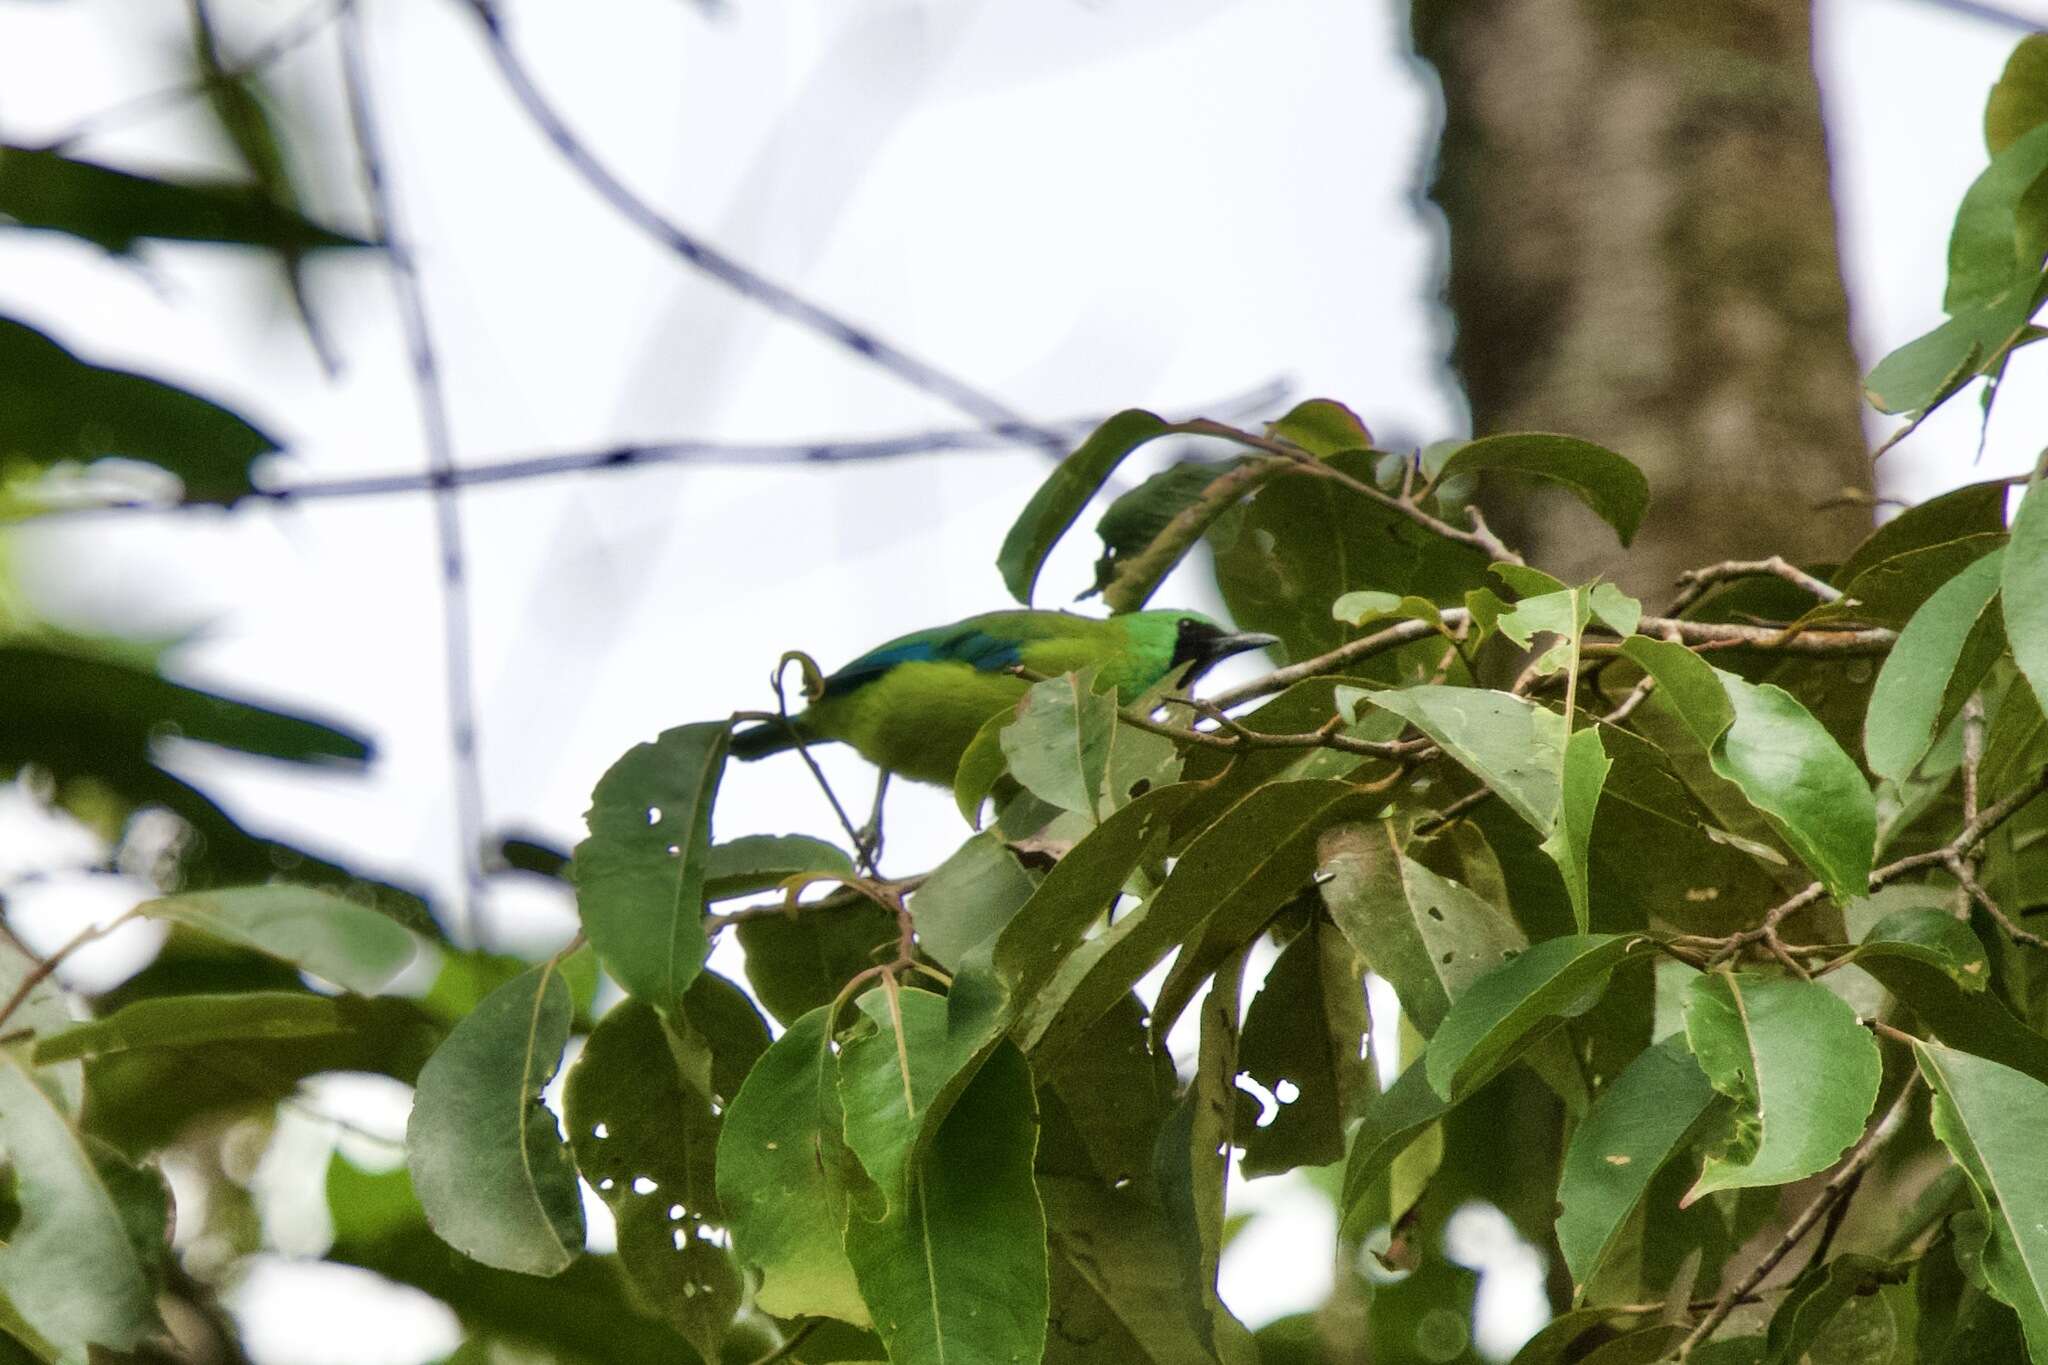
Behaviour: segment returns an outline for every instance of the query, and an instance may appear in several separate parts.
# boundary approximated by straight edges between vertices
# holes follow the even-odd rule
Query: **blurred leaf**
[[[585,931],[611,975],[628,992],[668,1014],[676,1010],[710,949],[703,920],[713,809],[731,735],[726,722],[705,722],[668,729],[655,742],[635,745],[598,782],[586,820],[590,833],[575,849],[578,911]]]
[[[104,1148],[97,1148],[70,1123],[60,1103],[42,1087],[18,1050],[0,1047],[0,1141],[11,1166],[17,1215],[0,1250],[0,1287],[32,1329],[71,1358],[84,1359],[90,1346],[130,1349],[159,1329],[151,1264],[163,1256],[165,1191],[160,1181],[136,1170]],[[135,1231],[154,1223],[159,1241],[153,1252],[137,1245]]]
[[[418,942],[409,931],[377,911],[340,896],[310,887],[275,884],[180,894],[146,901],[137,910],[146,917],[178,923],[228,942],[252,948],[359,994],[375,994],[413,961]]]
[[[1850,1006],[1819,983],[1759,973],[1718,971],[1701,974],[1689,985],[1685,1005],[1685,1038],[1715,1089],[1736,1102],[1717,1146],[1709,1150],[1700,1178],[1684,1198],[1687,1204],[1713,1191],[1787,1184],[1828,1168],[1862,1136],[1877,1094],[1881,1062],[1875,1042]],[[1827,1077],[1826,1086],[1815,1086],[1815,1077]]]
[[[1366,1326],[1375,1361],[1429,1362],[1433,1365],[1478,1365],[1483,1359],[1472,1341],[1472,1323],[1479,1277],[1476,1272],[1431,1254],[1413,1272],[1393,1283],[1376,1286]]]
[[[1454,1002],[1431,1041],[1424,1059],[1430,1086],[1445,1100],[1456,1101],[1496,1075],[1565,1018],[1577,1016],[1596,1003],[1613,971],[1646,941],[1631,935],[1588,935],[1540,941],[1471,984]]]
[[[1575,1298],[1582,1299],[1659,1170],[1685,1147],[1685,1141],[1716,1094],[1680,1036],[1674,1035],[1643,1052],[1599,1094],[1586,1118],[1572,1133],[1557,1192],[1556,1237],[1573,1281]]]
[[[550,842],[514,835],[504,835],[497,839],[493,850],[499,860],[511,869],[547,878],[568,881],[572,876],[572,863],[569,853]]]
[[[1361,1054],[1368,1023],[1362,977],[1351,944],[1329,922],[1317,920],[1290,942],[1273,965],[1247,1011],[1237,1058],[1238,1070],[1273,1094],[1277,1108],[1260,1126],[1233,1135],[1244,1150],[1240,1168],[1246,1178],[1308,1166],[1323,1166],[1343,1158],[1346,1126],[1372,1082]]]
[[[2006,528],[2005,510],[2010,485],[2003,479],[1968,484],[1907,508],[1878,527],[1850,554],[1830,580],[1845,589],[1862,575],[1883,563],[1907,554],[1980,535],[2003,535]]]
[[[1041,1137],[1035,1165],[1041,1177],[1060,1175],[1091,1181],[1105,1197],[1127,1190],[1133,1198],[1153,1200],[1149,1171],[1159,1131],[1176,1101],[1179,1084],[1172,1058],[1148,1047],[1144,1005],[1132,994],[1097,1021],[1080,1043],[1040,1076]]]
[[[1351,824],[1328,829],[1318,846],[1326,879],[1321,893],[1337,924],[1371,970],[1386,978],[1400,998],[1403,1012],[1426,1038],[1435,1033],[1452,1001],[1472,983],[1526,947],[1526,938],[1511,918],[1461,884],[1441,876],[1401,853],[1396,829],[1385,821],[1370,825]]]
[[[1298,403],[1280,418],[1267,426],[1269,435],[1296,445],[1316,456],[1325,459],[1343,452],[1370,449],[1373,444],[1372,435],[1356,412],[1342,402],[1326,398],[1312,398]]]
[[[1935,1092],[1932,1128],[1968,1175],[1975,1207],[1973,1219],[1955,1221],[1959,1259],[1973,1258],[1989,1290],[2018,1313],[2030,1352],[2038,1358],[2048,1354],[2048,1166],[2040,1158],[2040,1134],[2048,1123],[2048,1086],[2001,1064],[1917,1040],[1913,1047],[1921,1072]]]
[[[1706,664],[1683,646],[1638,636],[1624,642],[1621,652],[1658,678],[1658,686],[1708,752],[1714,772],[1737,785],[1837,899],[1864,894],[1874,857],[1876,836],[1875,800],[1857,764],[1805,707],[1780,687],[1754,684]],[[1713,682],[1718,682],[1721,696],[1713,696]]]
[[[1217,1357],[1196,1335],[1192,1323],[1201,1303],[1194,1287],[1179,1271],[1174,1247],[1157,1210],[1126,1191],[1105,1189],[1091,1182],[1042,1174],[1037,1178],[1047,1217],[1050,1258],[1051,1318],[1045,1358],[1049,1365],[1206,1365]]]
[[[1001,838],[988,831],[973,836],[940,864],[911,896],[909,903],[917,929],[919,947],[943,968],[956,969],[970,949],[998,933],[1036,889],[1036,880]]]
[[[2048,120],[2048,34],[2034,33],[2022,38],[2010,56],[2001,75],[1990,91],[1985,111],[1984,130],[1987,149],[1994,157],[2005,150],[2012,142]]]
[[[1907,623],[1879,673],[1868,710],[1865,734],[1865,759],[1873,772],[1894,782],[1906,782],[1942,730],[1951,723],[2005,647],[2004,629],[1995,603],[2004,553],[1995,548],[1934,592]]]
[[[435,1232],[456,1249],[486,1265],[538,1275],[558,1274],[583,1250],[584,1222],[575,1169],[554,1117],[539,1097],[559,1066],[573,1014],[568,987],[552,963],[547,962],[497,989],[455,1028],[421,1070],[407,1132],[407,1159],[413,1182]]]
[[[722,1117],[716,1164],[716,1191],[731,1229],[736,1256],[761,1274],[754,1300],[761,1310],[778,1316],[830,1316],[865,1327],[871,1321],[842,1242],[851,1156],[842,1145],[842,1124],[827,1011],[820,1007],[799,1018],[763,1055]]]
[[[378,1175],[361,1171],[337,1154],[327,1166],[326,1191],[336,1235],[327,1259],[363,1268],[401,1284],[410,1285],[450,1305],[466,1329],[546,1353],[546,1359],[570,1365],[648,1365],[649,1361],[693,1365],[698,1356],[671,1328],[647,1315],[634,1301],[614,1258],[585,1257],[549,1279],[488,1267],[454,1254],[429,1230],[404,1166]]]
[[[1449,479],[1486,470],[1502,470],[1530,475],[1563,485],[1615,531],[1623,547],[1631,543],[1649,501],[1648,480],[1634,463],[1606,448],[1575,437],[1544,433],[1508,433],[1479,438],[1452,449],[1435,474],[1437,486]]]
[[[710,846],[705,864],[704,897],[709,902],[771,890],[793,875],[815,872],[851,876],[855,871],[851,858],[835,845],[810,836],[791,834],[787,835],[749,835]]]
[[[1768,1365],[1797,1365],[1845,1307],[1882,1284],[1904,1282],[1906,1269],[1873,1256],[1851,1252],[1808,1267],[1789,1288],[1771,1320],[1767,1338],[1769,1353],[1765,1358]]]
[[[1035,493],[1008,532],[996,561],[1006,586],[1019,603],[1030,605],[1037,577],[1048,554],[1126,455],[1141,445],[1174,429],[1169,423],[1152,413],[1132,408],[1111,417],[1060,463]]]
[[[329,229],[268,198],[260,185],[226,182],[176,181],[140,176],[45,150],[0,144],[0,214],[18,227],[52,230],[83,238],[116,253],[127,253],[140,238],[228,243],[280,250],[370,246],[365,240]]]
[[[140,1000],[108,1015],[37,1039],[33,1061],[40,1067],[84,1057],[147,1047],[175,1048],[230,1040],[312,1037],[348,1031],[348,1019],[338,1001],[324,996],[284,992],[252,992],[226,995],[174,996]]]
[[[67,462],[85,464],[112,457],[154,464],[180,478],[184,501],[231,504],[252,491],[251,468],[259,457],[281,449],[278,443],[236,414],[194,394],[148,377],[85,362],[43,333],[12,318],[0,317],[0,467],[17,460],[45,470]],[[0,152],[0,165],[11,164],[19,152]]]
[[[943,999],[918,989],[897,992],[898,1016],[872,993],[860,1002],[876,1028],[844,1046],[837,1061],[847,1140],[880,1194],[853,1202],[845,1225],[846,1251],[893,1361],[1034,1360],[1044,1354],[1048,1300],[1045,1224],[1031,1172],[1037,1125],[1030,1070],[1015,1047],[999,1045],[975,1074],[916,1161],[924,1112],[944,1079],[943,1070],[926,1072],[925,1059],[944,1052],[946,1009]]]
[[[1256,937],[1276,912],[1303,890],[1318,867],[1318,840],[1333,824],[1377,815],[1382,802],[1341,781],[1297,781],[1270,784],[1254,790],[1187,847],[1156,897],[1123,917],[1097,942],[1104,945],[1084,989],[1069,996],[1068,1008],[1089,1016],[1073,1022],[1085,1025],[1136,983],[1176,942],[1184,944],[1154,1003],[1150,1027],[1156,1045],[1162,1041],[1202,983],[1228,957]]]
[[[2011,544],[2004,558],[2001,581],[2003,616],[2014,659],[2044,707],[2048,707],[2048,494],[2041,493],[2042,484],[2036,483],[2021,503],[2013,523]]]
[[[672,1035],[652,1007],[629,998],[599,1021],[568,1077],[563,1110],[578,1168],[615,1215],[619,1258],[638,1293],[708,1359],[714,1359],[741,1303],[741,1277],[731,1254],[722,1246],[724,1217],[715,1192],[715,1154],[720,1122],[709,1095],[689,1082],[682,1057],[689,1043]]]
[[[1440,1096],[1430,1083],[1424,1058],[1409,1065],[1392,1086],[1367,1104],[1362,1120],[1352,1136],[1344,1174],[1340,1206],[1340,1238],[1349,1241],[1358,1241],[1372,1229],[1372,1207],[1368,1197],[1377,1182],[1418,1136],[1451,1109],[1451,1103]]]
[[[899,929],[895,917],[863,898],[825,910],[810,909],[793,916],[775,916],[744,920],[733,929],[745,953],[745,971],[757,999],[785,1027],[835,998],[843,985],[859,972],[879,964],[894,947]]]

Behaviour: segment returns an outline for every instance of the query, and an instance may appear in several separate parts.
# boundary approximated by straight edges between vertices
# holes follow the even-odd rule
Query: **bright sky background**
[[[1447,326],[1433,305],[1439,227],[1418,194],[1434,112],[1432,79],[1404,54],[1400,4],[1297,0],[736,0],[714,14],[682,0],[573,4],[509,4],[514,40],[583,136],[631,183],[709,241],[1037,418],[1200,407],[1285,375],[1296,393],[1348,400],[1383,438],[1414,442],[1462,432],[1463,408],[1441,363]],[[649,469],[508,485],[465,496],[487,820],[574,842],[593,781],[620,752],[670,725],[768,704],[764,677],[784,649],[805,648],[828,668],[890,634],[1005,604],[993,551],[1047,462],[1026,452],[957,454],[835,469]],[[371,0],[376,83],[406,231],[418,244],[463,461],[671,438],[802,440],[960,426],[959,415],[697,275],[616,220],[527,128],[484,58],[463,4]],[[50,616],[82,627],[197,634],[173,665],[180,678],[332,717],[377,737],[371,775],[344,780],[192,751],[179,762],[248,822],[373,871],[453,891],[457,878],[431,517],[418,496],[56,524],[11,535],[16,563]],[[0,234],[0,311],[31,321],[90,359],[152,372],[218,397],[289,440],[277,476],[311,478],[420,468],[420,431],[387,284],[371,259],[317,264],[315,295],[347,361],[339,382],[324,377],[259,262],[226,250],[154,246],[126,266],[74,241]],[[1866,364],[1937,321],[1948,221],[1981,160],[1981,100],[2018,34],[1927,0],[1821,0],[1818,40],[1857,333]],[[24,143],[177,76],[183,6],[0,0],[0,137]],[[2039,347],[2015,363],[1979,464],[1974,405],[1963,401],[1886,459],[1885,490],[1908,497],[2030,465],[2048,422]],[[1229,1299],[1254,1324],[1321,1298],[1328,1207],[1287,1185],[1257,1195],[1287,1212],[1255,1225],[1225,1266]],[[375,1343],[335,1333],[290,1267],[271,1263],[243,1294],[264,1362],[418,1360],[449,1341],[431,1312]],[[833,831],[818,794],[787,761],[734,770],[718,809],[722,832]],[[201,118],[179,113],[92,141],[85,154],[142,171],[226,167]],[[20,929],[43,947],[136,897],[137,887],[58,879],[17,898]],[[926,867],[963,834],[944,795],[899,788],[891,797],[890,870]],[[548,948],[573,929],[565,899],[512,878],[496,884],[491,919],[502,941]],[[318,40],[277,70],[312,135],[343,145],[333,45]],[[250,46],[296,14],[296,0],[216,0],[227,29]],[[46,828],[0,852],[0,876],[77,857],[77,842]],[[1050,606],[1088,582],[1087,521],[1042,579]],[[850,802],[864,804],[869,776],[850,755],[829,767]],[[148,944],[114,940],[79,969],[112,973]],[[321,187],[330,210],[355,222],[352,178]],[[358,1088],[334,1099],[364,1112],[403,1110]],[[1207,605],[1188,580],[1161,600]]]

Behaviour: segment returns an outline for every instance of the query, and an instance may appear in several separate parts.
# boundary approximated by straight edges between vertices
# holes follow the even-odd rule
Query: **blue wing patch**
[[[970,627],[946,633],[916,637],[885,645],[858,658],[831,674],[825,681],[824,694],[828,698],[846,695],[881,677],[900,664],[915,662],[960,662],[982,672],[996,672],[1021,662],[1022,641],[1001,639]]]

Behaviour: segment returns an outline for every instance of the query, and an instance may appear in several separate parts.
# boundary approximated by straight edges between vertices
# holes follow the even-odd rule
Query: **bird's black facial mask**
[[[1226,632],[1213,624],[1190,617],[1180,621],[1171,663],[1172,668],[1190,665],[1183,677],[1183,686],[1193,682],[1217,662],[1234,654],[1278,643],[1276,636],[1254,632],[1236,633]]]

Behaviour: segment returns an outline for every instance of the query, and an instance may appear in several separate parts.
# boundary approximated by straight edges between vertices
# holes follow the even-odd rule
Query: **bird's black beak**
[[[1221,660],[1236,654],[1278,643],[1278,636],[1256,632],[1226,632],[1204,623],[1189,622],[1181,629],[1173,658],[1173,665],[1191,664],[1182,684],[1190,683]]]

